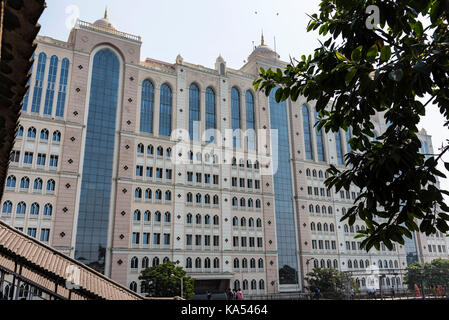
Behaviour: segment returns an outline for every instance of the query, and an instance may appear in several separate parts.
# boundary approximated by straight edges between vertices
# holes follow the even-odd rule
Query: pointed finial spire
[[[104,17],[106,20],[108,17],[108,9],[106,5]]]
[[[264,39],[263,30],[262,28],[261,42],[262,47],[264,44]]]

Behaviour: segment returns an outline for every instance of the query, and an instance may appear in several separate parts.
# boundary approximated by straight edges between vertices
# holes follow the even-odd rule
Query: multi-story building
[[[196,281],[197,292],[241,287],[248,295],[302,290],[305,274],[315,266],[358,272],[374,267],[401,270],[407,266],[405,247],[398,246],[391,252],[387,250],[364,252],[353,235],[363,224],[359,222],[351,228],[339,220],[356,198],[358,190],[336,192],[325,189],[324,182],[329,164],[344,167],[343,155],[350,150],[347,142],[351,133],[326,134],[315,129],[316,115],[313,104],[301,99],[276,104],[273,91],[270,97],[252,89],[260,68],[282,68],[286,65],[275,52],[262,42],[250,55],[246,64],[239,70],[227,68],[225,59],[218,57],[214,69],[191,64],[178,56],[174,64],[150,59],[140,61],[142,38],[116,30],[106,16],[92,24],[78,20],[67,42],[39,36],[29,91],[25,97],[2,204],[1,219],[20,230],[85,263],[137,292],[141,292],[138,278],[141,270],[167,260],[179,262]],[[372,119],[379,133],[386,129],[382,117],[378,115]],[[361,278],[362,289],[369,285]]]

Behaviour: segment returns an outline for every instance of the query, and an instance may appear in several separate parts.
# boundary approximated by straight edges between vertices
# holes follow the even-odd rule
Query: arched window
[[[248,263],[247,258],[243,258],[242,263],[242,267],[243,269],[247,269],[248,267]]]
[[[6,181],[6,187],[9,188],[15,188],[16,186],[16,177],[14,176],[9,176]]]
[[[265,290],[265,284],[264,280],[260,280],[259,283],[259,290]]]
[[[200,204],[201,202],[202,204],[202,195],[201,194],[197,194],[196,197],[196,203]]]
[[[153,126],[154,104],[154,86],[150,80],[144,80],[142,84],[141,112],[140,117],[140,131],[142,132],[153,133]]]
[[[138,143],[137,149],[137,153],[140,154],[144,154],[145,147],[144,145],[140,143],[139,145]]]
[[[145,210],[144,217],[144,221],[147,222],[151,222],[151,212],[147,210],[146,212]]]
[[[254,203],[252,199],[248,199],[248,208],[253,208],[254,207]]]
[[[240,201],[240,205],[241,207],[245,207],[246,205],[246,200],[243,198],[241,198]]]
[[[238,89],[234,87],[231,90],[231,98],[232,118],[233,140],[233,144],[234,148],[240,148],[241,146],[241,139],[240,135],[241,125],[241,110],[240,93]],[[238,132],[235,131],[238,130]]]
[[[24,130],[23,126],[19,125],[17,130],[16,135],[18,137],[23,137],[23,134]]]
[[[327,260],[326,264],[328,269],[331,269],[332,267],[332,262],[329,258],[329,260]]]
[[[33,98],[31,108],[31,112],[35,113],[39,113],[40,111],[40,107],[41,103],[43,86],[45,71],[46,66],[47,56],[45,53],[41,52],[38,57],[38,61],[35,81]]]
[[[162,157],[163,157],[164,151],[163,147],[162,146],[158,146],[157,149],[157,156]]]
[[[47,141],[49,138],[49,131],[46,129],[42,129],[40,135],[40,140],[43,141]]]
[[[142,260],[142,269],[147,269],[149,266],[149,259],[148,257],[144,257]]]
[[[250,267],[251,269],[255,269],[256,267],[256,261],[253,257],[250,261]]]
[[[166,151],[166,157],[167,159],[171,159],[172,151],[172,149],[171,148],[167,148]]]
[[[192,214],[188,213],[190,214],[187,214],[186,219],[186,223],[188,224],[192,224],[193,220],[193,218]]]
[[[326,267],[325,262],[325,261],[323,258],[320,262],[320,267],[324,269]]]
[[[235,258],[234,261],[234,269],[239,269],[240,268],[240,264],[239,259]]]
[[[211,267],[211,262],[210,258],[206,257],[208,258],[205,258],[204,264],[204,268],[206,269],[210,269]]]
[[[135,191],[135,199],[141,199],[142,197],[142,189],[140,188],[136,188]]]
[[[187,193],[187,203],[192,203],[193,201],[193,197],[192,193]]]
[[[23,202],[21,202],[17,205],[16,214],[25,215],[26,213],[26,204]]]
[[[233,220],[233,225],[234,227],[238,227],[239,225],[239,219],[236,217],[234,217]]]
[[[200,139],[200,113],[201,115],[200,108],[200,92],[198,86],[195,84],[191,84],[189,90],[189,132],[190,140],[199,141]]]
[[[48,181],[47,182],[47,186],[46,190],[49,191],[54,192],[55,190],[55,182],[54,180],[50,180]]]
[[[323,172],[320,170],[319,169],[318,176],[319,178],[323,178]]]
[[[320,214],[321,210],[320,211],[320,207],[318,204],[315,209],[317,214]]]
[[[259,219],[257,219],[256,224],[257,228],[262,228],[262,221],[259,217]]]
[[[382,262],[380,259],[378,262],[378,266],[379,268],[383,268]]]
[[[342,136],[340,132],[335,132],[335,138],[337,154],[338,164],[340,165],[344,165],[344,153],[342,141]]]
[[[316,179],[317,175],[317,171],[314,169],[312,172],[313,177],[315,177]]]
[[[251,283],[251,290],[257,290],[257,281],[256,280],[252,280]]]
[[[234,207],[238,207],[238,200],[235,196],[232,200],[232,206]]]
[[[52,212],[53,208],[51,204],[46,204],[44,207],[43,215],[47,217],[48,217],[52,216]]]
[[[322,210],[321,208],[323,214],[326,214],[327,210],[325,206],[322,206]]]
[[[166,191],[165,194],[165,201],[170,201],[172,200],[172,196],[171,191]]]
[[[160,89],[161,94],[160,111],[159,130],[159,134],[163,136],[171,136],[172,120],[172,91],[168,85],[163,84]]]
[[[260,209],[261,207],[261,202],[258,198],[256,201],[256,209]]]
[[[152,190],[150,189],[146,189],[145,194],[145,199],[147,200],[151,200],[152,198]]]
[[[133,257],[131,260],[131,264],[130,265],[131,269],[137,269],[138,267],[138,259],[137,257]]]
[[[240,282],[239,280],[235,280],[234,283],[234,290],[238,290],[242,288],[240,286]]]
[[[28,131],[27,138],[34,139],[36,138],[36,129],[33,127],[29,128]]]
[[[261,257],[258,261],[258,268],[262,270],[263,268],[264,270],[264,261]]]
[[[134,211],[133,220],[137,222],[137,221],[141,221],[141,212],[138,210],[136,210]]]
[[[397,270],[399,267],[399,265],[397,260],[395,260],[394,262],[394,266]]]
[[[314,268],[318,268],[319,266],[319,262],[316,258],[314,261]]]
[[[39,204],[35,203],[33,203],[30,210],[30,215],[39,215],[39,211],[40,207]]]
[[[202,218],[200,214],[197,214],[196,217],[195,223],[198,225],[199,225],[203,222],[201,222],[201,218]]]
[[[347,233],[349,232],[349,228],[348,225],[345,224],[344,227],[344,232]]]
[[[362,260],[360,260],[359,265],[361,269],[364,269],[365,268],[364,263],[364,261]]]
[[[158,266],[160,263],[160,259],[158,257],[154,257],[153,260],[152,264],[153,268],[154,266]]]
[[[310,213],[314,213],[314,207],[311,203],[311,205],[309,205],[309,211]]]
[[[11,201],[7,201],[5,202],[4,203],[2,209],[2,214],[10,214],[12,213],[12,209],[13,205]]]
[[[356,260],[354,260],[353,265],[355,269],[358,269],[358,261]]]
[[[201,258],[198,257],[195,262],[195,268],[197,269],[201,269],[202,263]]]
[[[186,260],[186,269],[191,269],[192,267],[192,260],[189,256]]]
[[[306,176],[309,177],[311,176],[311,171],[308,167],[308,169],[306,169]]]
[[[333,262],[333,267],[334,269],[338,269],[338,262],[339,261],[335,260]]]
[[[250,91],[246,91],[246,119],[247,141],[247,146],[248,150],[256,150],[256,145],[255,124],[255,112],[254,99],[253,95]]]
[[[250,218],[248,222],[248,226],[251,228],[254,228],[254,219],[252,218]]]
[[[220,262],[218,258],[215,258],[214,261],[213,265],[214,269],[219,269],[220,267]]]
[[[217,128],[216,123],[216,102],[215,93],[213,89],[209,87],[209,88],[206,89],[206,121],[206,142],[213,142],[215,139],[215,129]]]
[[[28,189],[29,187],[30,181],[28,177],[24,177],[21,179],[20,188],[23,189]]]
[[[332,207],[328,207],[328,214],[331,215],[333,214],[333,210]]]
[[[131,282],[129,287],[131,291],[138,293],[137,292],[137,284],[134,280],[133,282]]]
[[[151,155],[150,156],[154,155],[154,146],[152,145],[148,145],[147,150],[147,155]]]
[[[348,268],[351,269],[352,269],[352,261],[350,260],[348,260],[347,264],[348,262]]]
[[[155,193],[155,199],[158,200],[162,200],[162,192],[161,190],[157,190]]]
[[[308,107],[305,105],[303,105],[302,110],[303,120],[304,138],[304,142],[306,154],[306,159],[309,160],[314,160],[313,154],[311,126],[310,119],[310,115]]]
[[[52,115],[52,109],[54,100],[55,88],[56,81],[57,75],[58,64],[59,60],[57,56],[53,55],[50,60],[50,64],[48,72],[48,76],[46,96],[44,106],[44,115]]]
[[[335,232],[335,229],[334,224],[331,223],[330,226],[329,230],[330,228],[330,232]]]
[[[161,213],[158,211],[154,213],[154,221],[157,222],[161,222]]]
[[[35,191],[38,190],[42,190],[43,186],[43,182],[42,179],[38,178],[36,178],[34,182],[33,188]]]
[[[369,260],[365,260],[365,267],[368,268],[370,267],[370,263]]]
[[[213,219],[213,222],[215,226],[218,226],[219,224],[219,216],[215,215]]]
[[[329,224],[325,223],[324,222],[323,229],[324,232],[328,232],[329,231],[328,226],[328,225]]]
[[[210,217],[209,214],[208,216],[207,214],[204,218],[204,224],[206,225],[210,225],[210,220],[211,222]]]
[[[315,231],[316,229],[315,223],[313,221],[310,226],[311,227],[311,231]]]
[[[70,64],[69,59],[65,58],[62,60],[61,67],[60,80],[58,94],[58,98],[56,108],[56,117],[64,117],[66,96],[68,80],[69,66]]]
[[[213,204],[215,205],[219,205],[219,199],[218,195],[215,195],[213,199]]]
[[[322,226],[320,222],[318,223],[317,224],[317,231],[322,231]]]
[[[394,261],[390,260],[388,265],[390,269],[393,269],[393,262]]]
[[[210,204],[211,200],[210,202],[210,196],[211,195],[207,194],[205,196],[205,204]]]
[[[242,217],[244,218],[241,218],[241,227],[246,227],[246,218]]]
[[[61,141],[61,133],[59,131],[55,131],[53,134],[52,141],[58,143]]]

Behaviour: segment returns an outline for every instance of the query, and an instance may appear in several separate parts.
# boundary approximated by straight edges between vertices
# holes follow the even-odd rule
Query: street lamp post
[[[183,296],[183,279],[182,277],[178,277],[173,274],[171,274],[171,278],[172,277],[179,279],[181,283],[181,298],[185,298]]]

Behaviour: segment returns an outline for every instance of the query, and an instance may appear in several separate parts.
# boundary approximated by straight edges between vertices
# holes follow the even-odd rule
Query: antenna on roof
[[[274,35],[274,50],[277,54],[276,47],[276,38]]]
[[[104,17],[106,20],[108,17],[108,9],[106,5]]]

